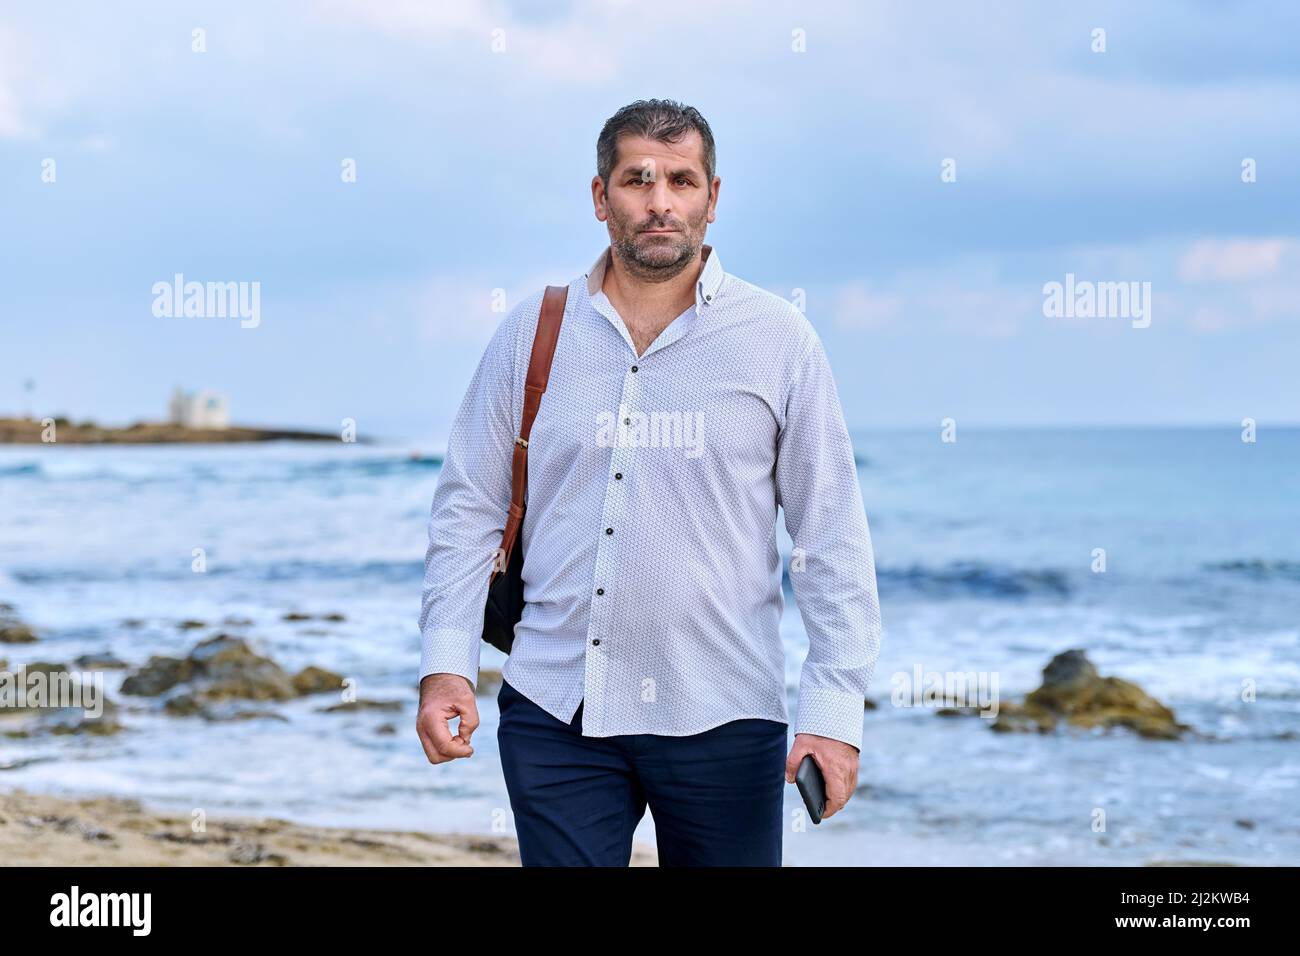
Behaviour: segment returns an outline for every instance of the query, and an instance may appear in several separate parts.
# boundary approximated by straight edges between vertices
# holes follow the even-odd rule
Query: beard
[[[612,248],[629,274],[646,281],[666,281],[680,274],[699,254],[703,241],[707,210],[702,210],[697,220],[691,221],[672,219],[661,221],[653,220],[632,222],[623,220],[611,205],[608,220]],[[654,235],[644,233],[645,229],[676,229],[681,231]]]

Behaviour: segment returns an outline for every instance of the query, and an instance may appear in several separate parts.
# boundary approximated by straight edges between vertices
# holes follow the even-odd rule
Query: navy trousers
[[[660,866],[781,866],[782,852],[784,767],[787,754],[787,723],[758,718],[739,719],[691,736],[640,734],[585,738],[581,733],[582,703],[569,724],[559,721],[503,679],[497,698],[500,712],[497,740],[524,866],[628,866],[634,832],[648,805],[654,819]]]

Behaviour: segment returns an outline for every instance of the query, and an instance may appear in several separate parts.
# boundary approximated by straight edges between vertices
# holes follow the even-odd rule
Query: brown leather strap
[[[514,444],[512,466],[512,493],[498,561],[493,566],[492,579],[508,567],[513,548],[518,536],[524,514],[527,483],[527,449],[532,426],[548,383],[551,366],[565,309],[568,290],[567,286],[547,286],[541,307],[527,374],[520,434]]]

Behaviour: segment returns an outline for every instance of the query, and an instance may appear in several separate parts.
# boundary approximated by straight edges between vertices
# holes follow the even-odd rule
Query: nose
[[[660,224],[667,225],[670,220],[670,214],[672,206],[671,193],[666,182],[662,179],[655,180],[647,193],[646,202],[646,211],[656,219]]]

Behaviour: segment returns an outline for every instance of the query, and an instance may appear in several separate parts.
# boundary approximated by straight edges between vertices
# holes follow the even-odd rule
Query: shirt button
[[[623,421],[624,424],[630,424],[630,417],[626,417]]]
[[[602,595],[606,592],[604,592],[604,588],[598,588],[596,591],[597,595]]]
[[[593,639],[592,644],[595,645],[599,645],[600,643],[600,639]]]
[[[637,365],[633,365],[632,367],[631,365],[631,372],[635,373],[639,370]]]
[[[711,294],[710,295],[706,295],[705,298],[706,302],[710,302],[712,297]]]
[[[623,476],[621,472],[616,472],[615,476],[614,476],[616,480],[621,480]]]
[[[608,535],[612,535],[613,533],[613,527],[609,527],[605,529],[605,533]]]

